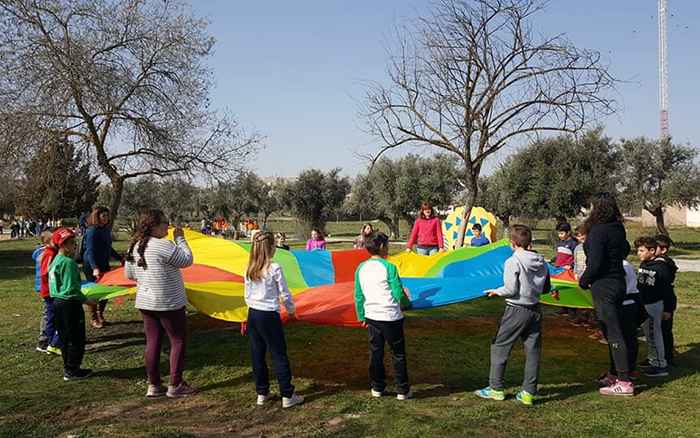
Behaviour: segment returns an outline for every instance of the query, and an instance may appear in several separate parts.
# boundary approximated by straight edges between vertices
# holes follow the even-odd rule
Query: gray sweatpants
[[[526,360],[524,375],[523,389],[531,394],[536,394],[541,353],[542,338],[541,333],[542,316],[539,304],[530,308],[508,305],[507,306],[491,345],[490,386],[493,390],[503,391],[503,382],[508,358],[515,343],[520,337],[523,341]]]
[[[662,317],[664,306],[663,299],[654,303],[645,305],[648,317],[644,324],[645,335],[648,348],[648,359],[652,366],[663,368],[667,367],[667,363],[665,357],[665,352],[663,334],[661,329]]]

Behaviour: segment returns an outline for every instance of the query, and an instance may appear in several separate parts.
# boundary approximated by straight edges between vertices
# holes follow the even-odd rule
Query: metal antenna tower
[[[661,139],[663,140],[669,137],[668,126],[668,120],[667,67],[667,39],[666,16],[666,0],[658,0],[658,22],[659,44],[659,68],[660,102],[660,123]]]

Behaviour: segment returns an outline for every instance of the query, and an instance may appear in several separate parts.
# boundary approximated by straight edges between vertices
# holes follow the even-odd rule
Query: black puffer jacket
[[[584,250],[587,257],[586,268],[579,280],[579,286],[583,289],[588,289],[596,281],[607,278],[617,278],[624,279],[625,273],[622,263],[623,259],[630,253],[630,246],[627,240],[625,228],[620,220],[608,223],[596,225],[591,228],[584,244]]]

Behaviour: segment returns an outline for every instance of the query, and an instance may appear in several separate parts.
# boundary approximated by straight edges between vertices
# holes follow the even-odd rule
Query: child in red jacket
[[[47,228],[41,234],[42,243],[45,245],[43,253],[38,257],[40,280],[40,296],[44,305],[42,317],[40,324],[40,333],[38,351],[58,355],[62,354],[60,342],[54,320],[52,305],[53,300],[50,296],[48,276],[49,266],[59,251],[53,242],[52,237],[55,228]]]

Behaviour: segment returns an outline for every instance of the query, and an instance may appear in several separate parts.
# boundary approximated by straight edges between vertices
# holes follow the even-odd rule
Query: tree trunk
[[[665,225],[664,213],[662,208],[657,208],[653,210],[655,211],[651,211],[652,215],[656,218],[656,223],[658,232],[663,235],[668,237],[669,233]]]
[[[409,236],[412,231],[416,220],[412,215],[404,213],[402,216],[405,221],[407,222],[409,231]],[[398,219],[397,222],[398,224]]]
[[[381,216],[377,218],[389,228],[390,238],[391,239],[395,239],[399,238],[399,231],[398,224],[388,217],[384,216]]]
[[[504,237],[508,237],[508,231],[510,227],[510,215],[502,215],[504,216],[499,216],[499,218],[503,223],[504,233]]]
[[[267,230],[267,223],[268,219],[272,212],[264,212],[264,215],[262,227],[263,230]]]
[[[110,206],[110,221],[108,225],[108,228],[111,232],[117,217],[119,208],[120,205],[124,187],[124,179],[119,177],[111,180],[112,184],[112,194]]]
[[[471,211],[475,204],[478,189],[476,181],[476,178],[471,177],[466,180],[465,186],[467,190],[465,208],[462,216],[462,220],[459,226],[457,240],[455,245],[455,249],[461,248],[463,245],[469,219],[471,215]]]

